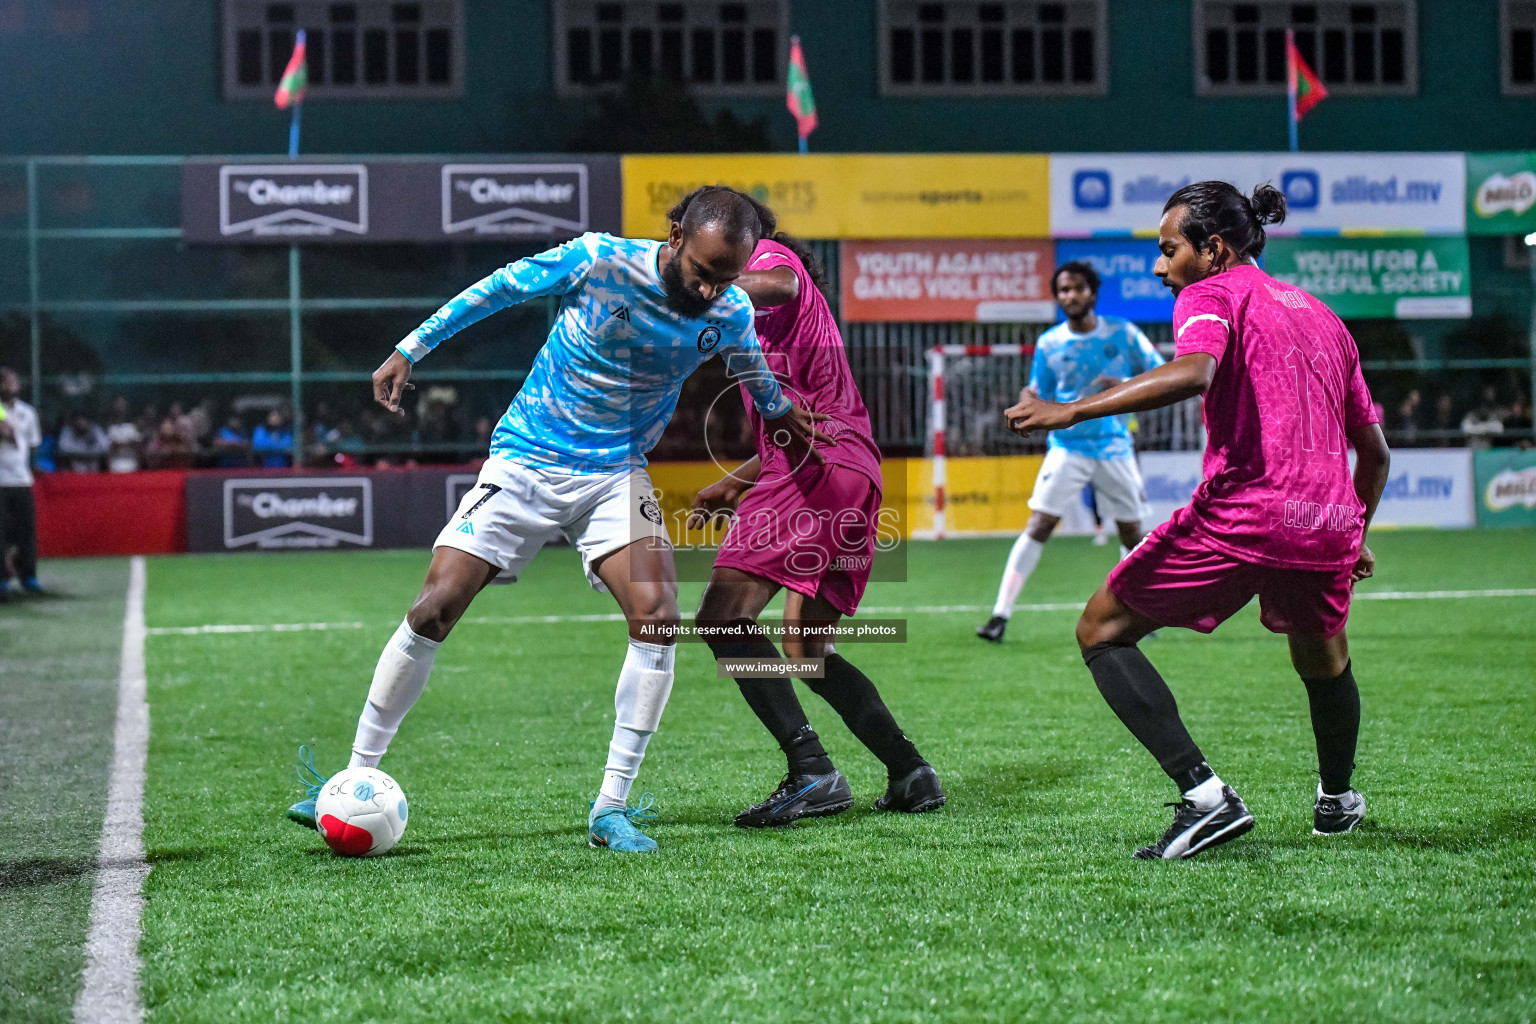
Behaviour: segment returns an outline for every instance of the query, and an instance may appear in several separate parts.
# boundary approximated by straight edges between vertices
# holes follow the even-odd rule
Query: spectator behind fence
[[[120,395],[113,403],[111,421],[105,432],[109,443],[107,469],[114,473],[130,473],[140,470],[145,438],[131,417],[128,400]]]
[[[42,440],[37,414],[31,405],[20,400],[20,381],[15,372],[8,367],[0,367],[0,600],[9,600],[13,593],[8,562],[9,548],[15,547],[14,569],[23,589],[31,593],[40,592],[37,575],[36,518],[32,489],[33,479],[30,464],[30,453]]]
[[[1490,385],[1484,389],[1482,401],[1465,415],[1461,423],[1462,433],[1467,436],[1472,447],[1487,448],[1491,438],[1503,433],[1502,411],[1498,406],[1496,389]]]
[[[1503,424],[1505,428],[1505,439],[1500,443],[1527,448],[1532,447],[1534,441],[1530,435],[1533,424],[1531,411],[1526,396],[1517,391],[1515,399],[1503,417]]]
[[[265,423],[257,425],[252,435],[252,448],[261,466],[267,468],[279,468],[291,465],[292,431],[287,419],[280,410],[275,409],[268,413]]]
[[[1393,425],[1399,445],[1412,446],[1416,440],[1421,426],[1420,419],[1421,393],[1416,389],[1410,389],[1398,407],[1396,419]]]
[[[188,436],[188,432],[173,415],[167,415],[162,422],[147,446],[147,462],[151,469],[181,469],[190,468],[196,451],[195,446]]]
[[[58,459],[73,473],[92,473],[101,471],[103,461],[110,448],[108,437],[101,427],[90,421],[83,412],[76,411],[70,415],[69,420],[60,433],[57,446]]]
[[[250,465],[251,440],[239,415],[231,415],[214,436],[213,445],[215,456],[215,466],[219,468],[242,468]]]
[[[1435,447],[1459,447],[1459,438],[1455,436],[1457,426],[1454,416],[1454,404],[1452,396],[1448,393],[1443,393],[1436,398],[1431,426],[1436,435],[1432,443]]]

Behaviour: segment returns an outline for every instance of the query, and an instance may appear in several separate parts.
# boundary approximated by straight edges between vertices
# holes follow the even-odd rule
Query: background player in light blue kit
[[[563,534],[579,549],[590,585],[613,594],[628,621],[630,642],[615,694],[616,721],[602,785],[588,818],[590,845],[629,852],[655,850],[656,843],[638,831],[626,798],[672,689],[678,608],[672,549],[645,464],[674,411],[685,378],[719,352],[744,379],[759,414],[785,427],[796,456],[821,461],[809,445],[817,416],[792,406],[767,368],[753,326],[753,307],[735,282],[759,241],[760,223],[754,207],[740,194],[721,187],[695,201],[664,243],[591,233],[497,271],[457,296],[400,343],[374,376],[375,399],[396,413],[413,365],[451,335],[498,310],[537,296],[562,295],[561,311],[525,382],[497,427],[480,478],[437,538],[428,574],[416,602],[381,654],[356,732],[350,766],[376,766],[424,687],[438,648],[479,591],[490,583],[514,583],[541,547]],[[289,818],[314,828],[314,791],[290,809]]]
[[[1115,521],[1124,554],[1141,540],[1146,501],[1128,423],[1125,417],[1107,417],[1049,433],[1048,449],[1029,501],[1032,516],[1010,553],[990,620],[975,630],[982,639],[1000,643],[1023,586],[1039,561],[1046,540],[1087,484],[1093,485],[1099,515]],[[1044,332],[1037,341],[1027,390],[1049,401],[1070,403],[1161,365],[1165,362],[1137,325],[1117,317],[1098,316],[1095,309],[1100,281],[1092,266],[1074,260],[1058,267],[1053,276],[1053,295],[1068,319]]]

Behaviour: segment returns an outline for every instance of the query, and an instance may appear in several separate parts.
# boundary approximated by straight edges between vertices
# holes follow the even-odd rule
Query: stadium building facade
[[[1170,300],[1151,272],[1148,240],[1164,195],[1197,176],[1276,181],[1293,200],[1292,237],[1271,245],[1271,271],[1344,284],[1329,300],[1351,324],[1395,443],[1460,445],[1462,414],[1488,405],[1488,388],[1530,416],[1532,278],[1519,191],[1536,162],[1529,154],[1465,164],[1462,152],[1536,150],[1536,7],[1528,2],[1184,0],[1174,3],[856,0],[538,0],[496,5],[466,1],[166,0],[140,12],[87,2],[0,4],[0,53],[22,82],[0,111],[0,363],[40,368],[32,387],[50,424],[76,409],[101,417],[119,395],[135,408],[181,403],[252,420],[284,404],[299,412],[294,453],[455,461],[474,456],[543,340],[556,305],[533,302],[473,328],[422,369],[423,415],[407,426],[371,415],[363,382],[389,343],[486,271],[586,228],[655,235],[674,199],[703,181],[726,181],[762,194],[789,229],[819,241],[853,365],[888,453],[932,451],[929,390],[934,346],[1001,345],[1019,358],[937,368],[968,415],[950,423],[950,452],[982,459],[1033,451],[983,412],[1012,397],[1032,340],[1056,315],[1043,281],[1054,262],[1087,258],[1106,272],[1104,311],[1129,317],[1166,345]],[[310,78],[301,149],[332,168],[328,180],[283,178],[281,157],[217,158],[280,151],[289,121],[271,98],[300,29],[307,34]],[[1285,157],[1284,39],[1287,29],[1330,93],[1301,125],[1302,154]],[[784,109],[785,58],[792,33],[805,49],[820,117],[809,160],[794,155],[794,121]],[[1199,448],[1197,409],[1141,418],[1143,448]],[[895,267],[966,267],[914,302]],[[977,494],[1024,471],[978,461]],[[1499,211],[1484,220],[1464,198],[1490,182]],[[1451,290],[1390,296],[1383,274]],[[225,164],[270,165],[242,194]],[[292,231],[278,222],[308,199],[325,201]],[[698,446],[668,437],[657,456],[688,459]],[[678,433],[703,438],[685,395]],[[318,427],[344,436],[344,447],[319,445]],[[909,485],[931,492],[927,467]]]
[[[711,116],[725,109],[747,124],[761,117],[769,149],[793,149],[795,125],[782,108],[789,34],[801,37],[821,118],[813,146],[824,151],[1262,151],[1286,148],[1282,32],[1291,27],[1331,95],[1302,125],[1302,146],[1316,150],[1484,150],[1536,148],[1530,7],[1515,0],[1403,0],[1288,2],[1082,0],[1054,3],[887,0],[518,0],[509,4],[478,0],[274,0],[164,0],[148,5],[116,5],[88,0],[20,0],[0,5],[0,60],[13,79],[0,113],[0,151],[7,153],[250,153],[282,149],[287,119],[270,101],[298,28],[309,31],[311,94],[305,112],[305,149],[314,152],[556,152],[573,148],[632,149],[590,137],[605,127],[600,99],[634,76],[650,73],[684,82]],[[614,129],[639,138],[649,125]]]

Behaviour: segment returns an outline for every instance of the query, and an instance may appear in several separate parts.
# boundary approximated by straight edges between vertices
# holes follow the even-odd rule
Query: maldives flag
[[[286,109],[292,105],[302,103],[307,84],[306,45],[304,30],[298,30],[294,49],[274,96],[276,106],[281,109]]]
[[[1303,59],[1295,45],[1293,33],[1287,31],[1288,87],[1294,99],[1294,116],[1298,122],[1311,109],[1328,96],[1328,92],[1312,70]]]
[[[787,78],[787,90],[786,103],[789,110],[796,118],[799,137],[804,140],[814,131],[818,123],[814,99],[798,35],[791,39],[791,47]]]

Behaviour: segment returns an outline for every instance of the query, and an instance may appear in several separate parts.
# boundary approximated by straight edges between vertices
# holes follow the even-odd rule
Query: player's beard
[[[713,299],[706,299],[697,292],[687,288],[682,280],[680,261],[675,252],[661,273],[661,279],[665,289],[667,306],[675,312],[690,318],[699,318],[704,316],[713,305]]]

